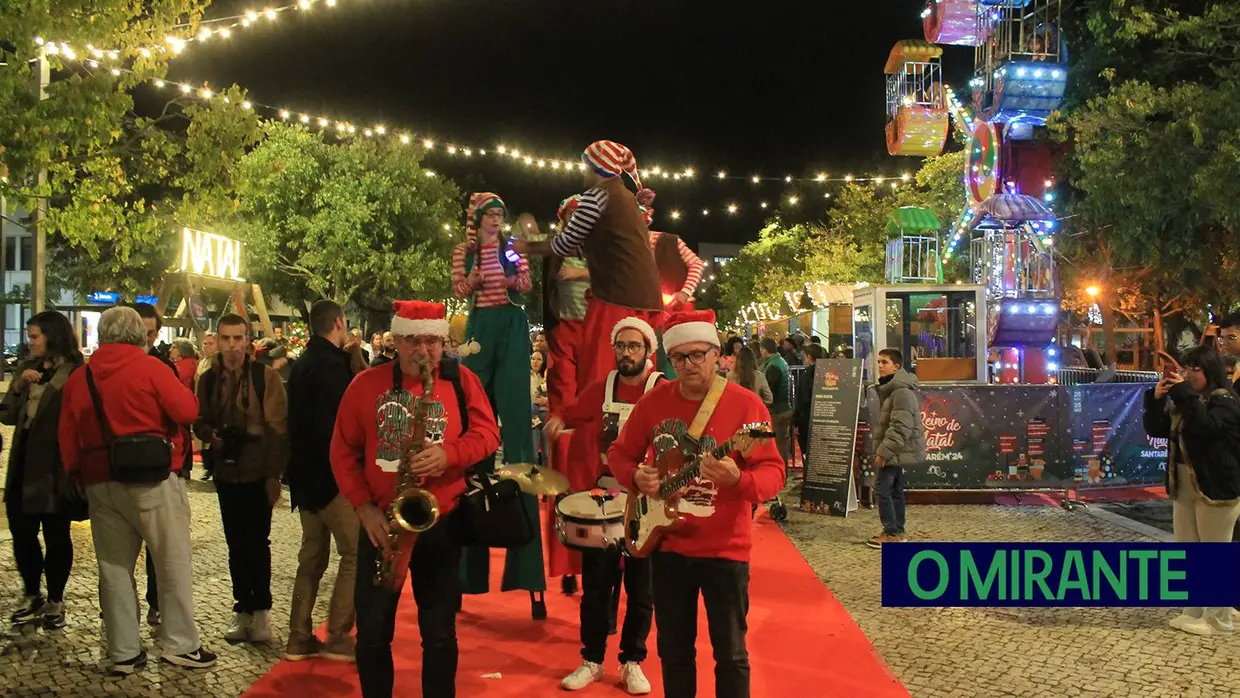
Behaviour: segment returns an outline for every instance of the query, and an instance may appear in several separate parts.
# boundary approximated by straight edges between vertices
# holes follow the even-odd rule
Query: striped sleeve
[[[577,255],[608,204],[608,194],[600,188],[591,188],[583,194],[573,215],[563,231],[550,241],[551,250],[556,256],[565,257]]]
[[[681,290],[685,294],[692,297],[701,279],[704,263],[698,256],[691,251],[682,239],[678,238],[678,249],[680,257],[685,264],[688,270],[685,282]]]
[[[474,289],[468,280],[465,274],[465,245],[457,245],[454,249],[452,257],[452,286],[454,295],[458,298],[463,299],[467,298],[473,293]]]
[[[532,283],[528,261],[525,256],[519,256],[517,264],[516,273],[509,282],[510,287],[518,293],[528,293],[532,288]]]

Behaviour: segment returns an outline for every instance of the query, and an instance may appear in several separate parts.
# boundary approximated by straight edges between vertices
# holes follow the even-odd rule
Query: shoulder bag
[[[171,471],[173,448],[171,440],[174,429],[165,434],[136,434],[117,437],[113,431],[107,417],[90,368],[86,366],[86,381],[108,453],[110,480],[125,484],[157,484],[167,479]]]
[[[527,544],[535,538],[534,523],[523,504],[521,491],[517,481],[497,479],[492,473],[495,457],[493,453],[468,469],[466,475],[466,492],[460,496],[457,507],[450,516],[451,531],[460,545],[493,548],[517,548]],[[452,384],[458,405],[463,432],[469,428],[468,409],[457,362],[446,358],[441,362],[440,375]]]

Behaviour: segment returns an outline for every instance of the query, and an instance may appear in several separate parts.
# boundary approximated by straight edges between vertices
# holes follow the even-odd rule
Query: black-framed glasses
[[[669,361],[676,366],[683,366],[687,363],[691,363],[695,365],[700,365],[704,363],[708,355],[715,350],[701,350],[685,353],[673,353],[668,355]]]
[[[645,344],[640,342],[615,342],[613,345],[614,350],[618,353],[631,354],[636,354],[645,349]]]

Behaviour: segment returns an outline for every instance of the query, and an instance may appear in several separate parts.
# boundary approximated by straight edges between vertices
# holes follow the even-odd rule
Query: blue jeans
[[[876,486],[876,495],[880,519],[883,525],[884,533],[891,535],[903,535],[905,526],[905,512],[906,506],[904,488],[904,472],[901,466],[883,466],[878,474]]]

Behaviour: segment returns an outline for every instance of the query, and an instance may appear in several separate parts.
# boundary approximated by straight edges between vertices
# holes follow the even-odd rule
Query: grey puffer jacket
[[[917,391],[919,383],[916,377],[900,368],[889,381],[876,385],[875,389],[881,402],[880,414],[872,441],[877,444],[876,455],[881,456],[887,466],[905,466],[923,462],[926,454],[924,426],[921,417],[921,398]]]

